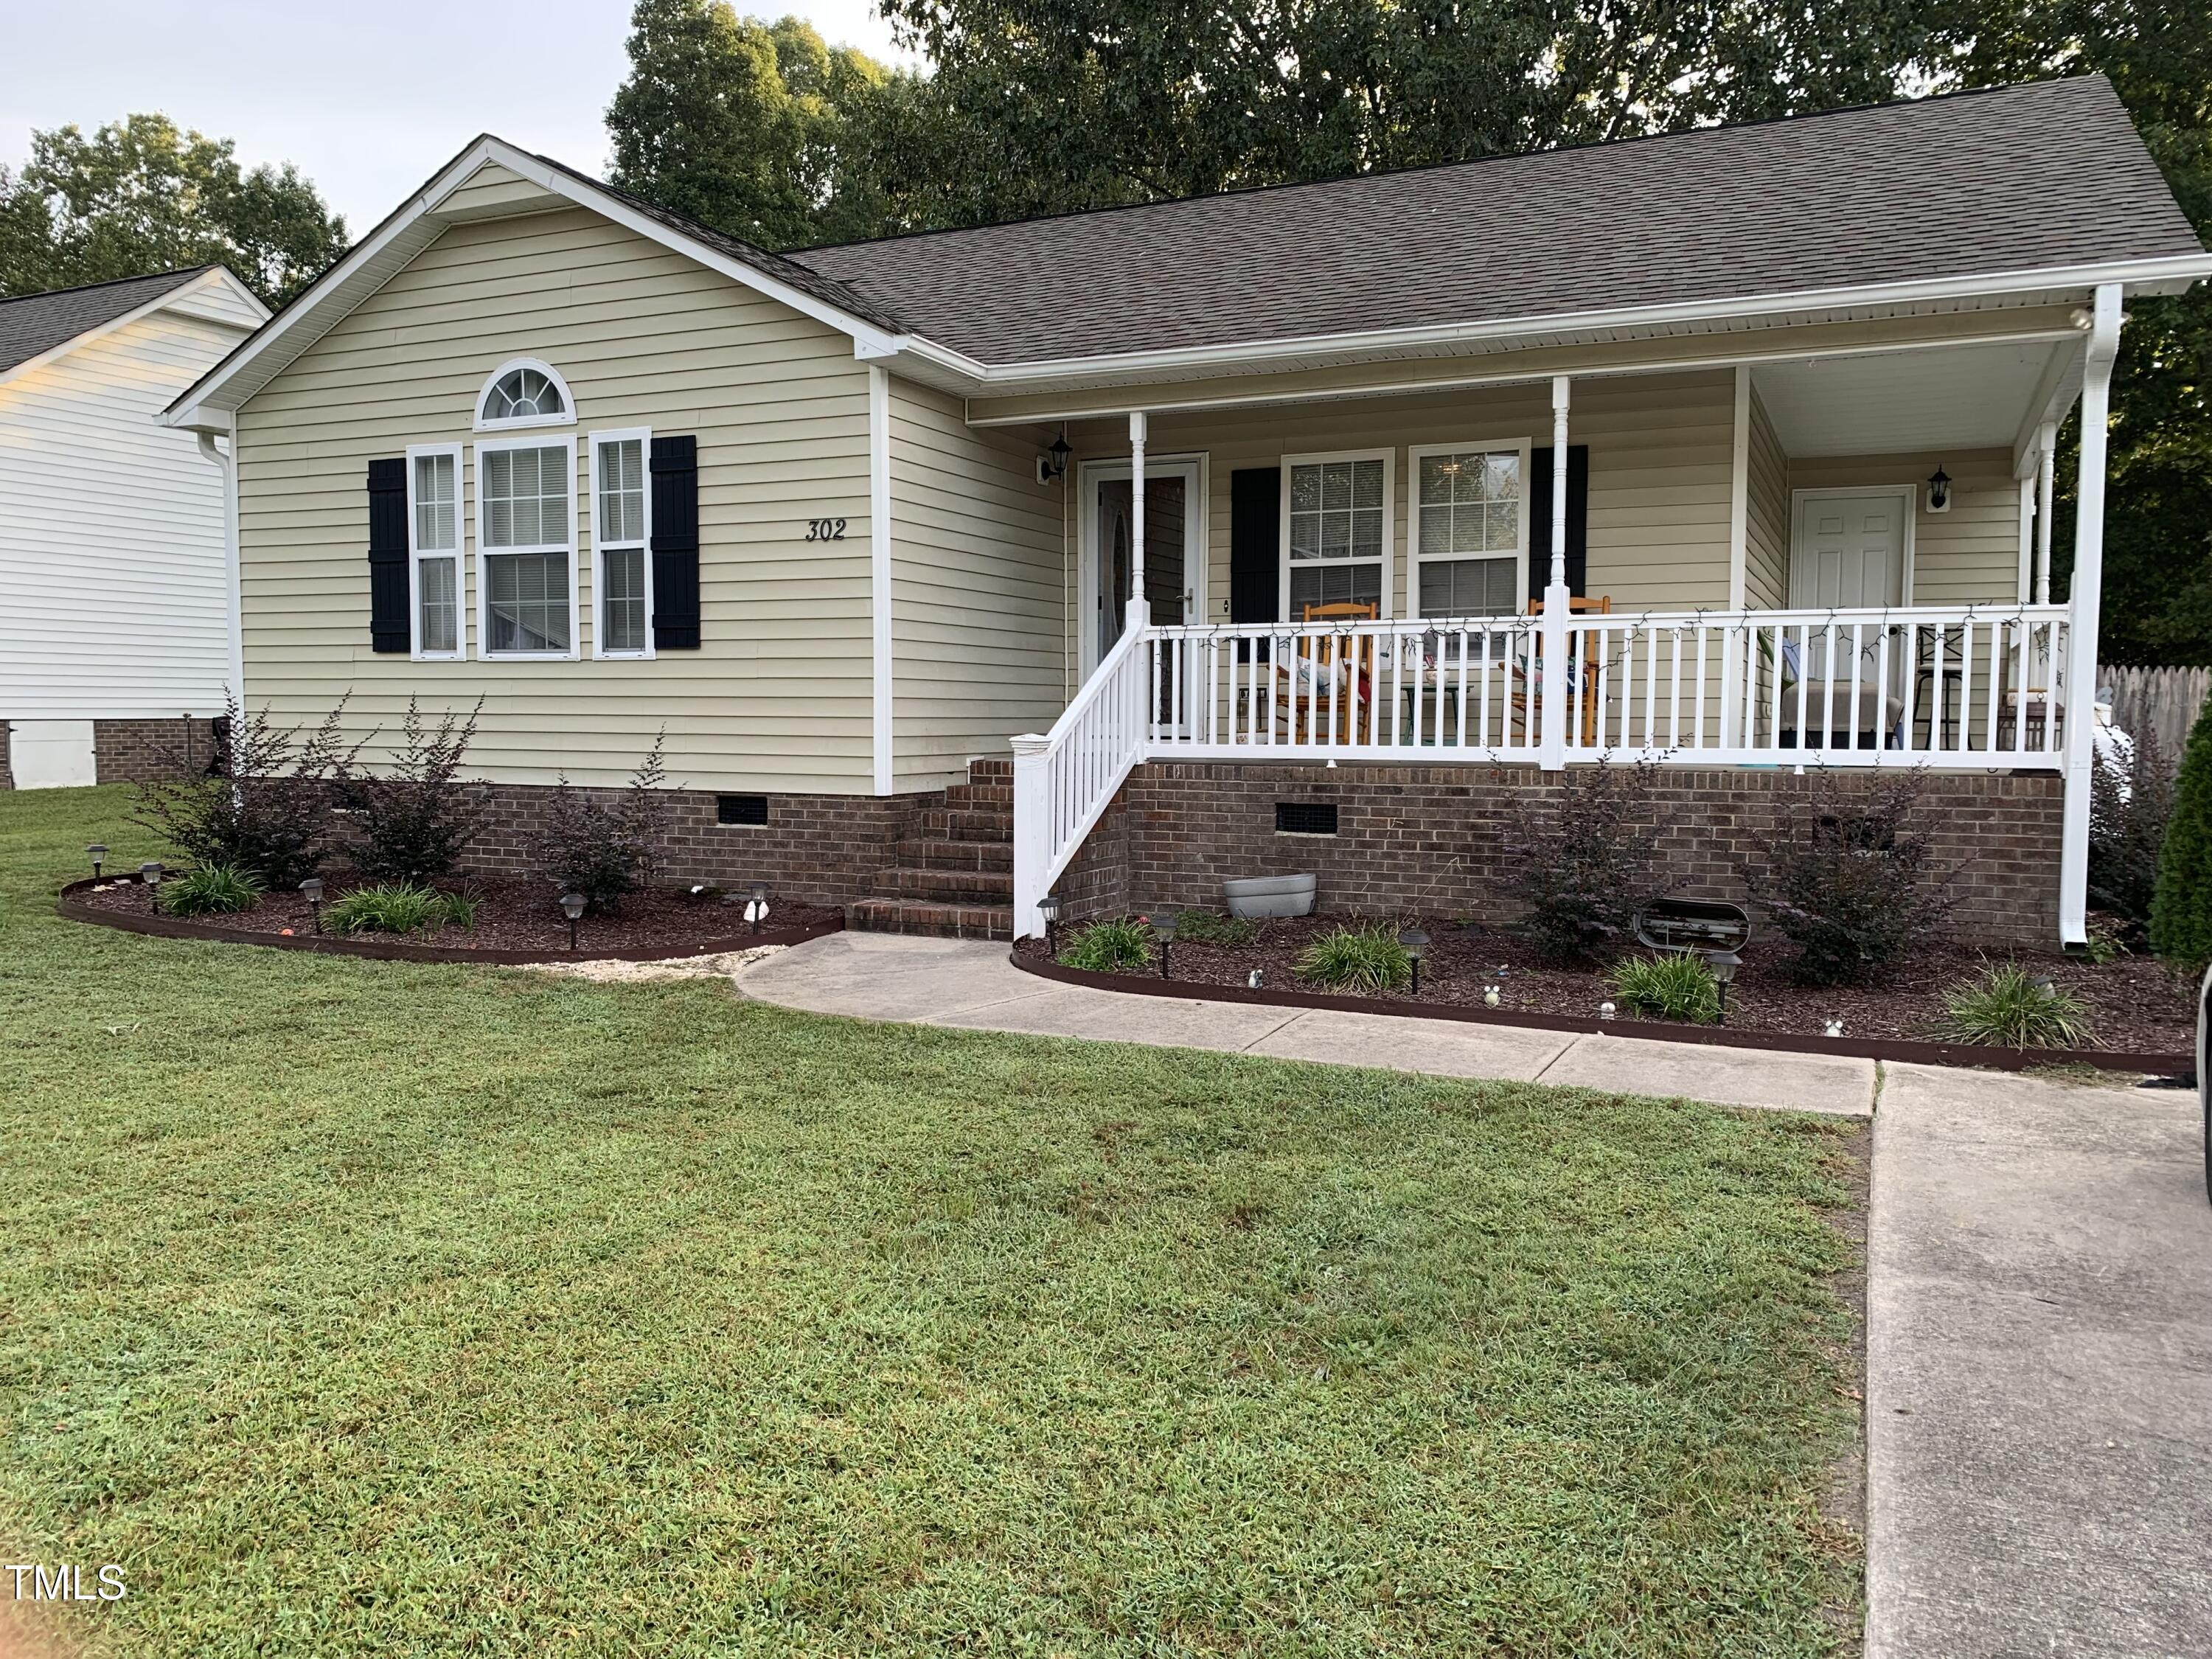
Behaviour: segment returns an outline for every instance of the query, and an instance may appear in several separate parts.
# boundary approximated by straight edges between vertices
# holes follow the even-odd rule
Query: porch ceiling
[[[1753,385],[1784,451],[1795,457],[1887,453],[1948,448],[1964,449],[2011,447],[2053,402],[2063,410],[2079,388],[2081,352],[2078,343],[2063,340],[2021,342],[1763,364],[1753,370]]]

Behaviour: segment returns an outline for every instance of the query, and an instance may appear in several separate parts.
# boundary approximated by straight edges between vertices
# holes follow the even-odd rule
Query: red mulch
[[[695,897],[686,890],[656,890],[627,896],[614,910],[588,913],[579,924],[579,954],[653,949],[672,957],[695,954],[749,933],[742,912],[747,895],[739,891],[729,902],[713,894]],[[451,948],[510,951],[564,948],[568,934],[555,888],[544,881],[481,877],[459,884],[480,899],[474,926],[465,929],[447,927],[405,935],[406,942]],[[252,910],[197,918],[213,927],[252,932],[311,933],[312,909],[295,890],[267,893]],[[764,928],[779,932],[838,920],[841,908],[776,900],[772,894]],[[127,879],[84,890],[81,900],[90,907],[145,914],[148,895],[135,880]],[[324,908],[346,890],[343,882],[333,880]],[[381,939],[395,936],[367,933],[355,937]]]
[[[2142,1054],[2186,1054],[2195,1046],[2194,988],[2147,956],[2124,956],[2102,966],[2055,952],[1933,942],[1918,951],[1882,986],[1820,989],[1796,985],[1787,971],[1794,950],[1784,939],[1755,936],[1728,995],[1728,1025],[1742,1030],[1821,1036],[1826,1020],[1841,1015],[1847,1036],[1871,1039],[1940,1040],[1944,992],[1999,961],[2017,960],[2079,998],[2090,1012],[2094,1048]],[[1564,1017],[1594,1017],[1601,1002],[1618,1000],[1602,971],[1544,968],[1526,942],[1512,932],[1444,918],[1423,918],[1431,939],[1421,967],[1421,1003],[1480,1006],[1486,985],[1499,986],[1502,1008]],[[1266,989],[1326,990],[1297,978],[1296,962],[1316,936],[1360,919],[1336,916],[1265,921],[1256,941],[1247,946],[1203,945],[1178,938],[1171,951],[1172,977],[1179,982],[1244,986],[1256,967]],[[1403,992],[1370,999],[1380,1006],[1413,1000]],[[1043,941],[1030,939],[1019,949],[1042,955]],[[1408,924],[1406,917],[1391,917],[1382,923],[1395,929]]]

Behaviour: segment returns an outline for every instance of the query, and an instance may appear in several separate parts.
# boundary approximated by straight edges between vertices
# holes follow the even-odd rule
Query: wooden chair
[[[1597,701],[1597,673],[1603,649],[1601,635],[1588,633],[1582,637],[1578,666],[1575,677],[1581,724],[1580,743],[1594,744],[1599,737],[1600,712]],[[1572,598],[1569,601],[1570,614],[1611,615],[1613,605],[1609,595]],[[1514,694],[1514,707],[1526,726],[1532,717],[1528,700],[1528,670],[1524,667],[1514,671],[1519,684]],[[1541,599],[1530,599],[1524,614],[1534,617],[1542,614]]]
[[[1279,690],[1276,717],[1285,740],[1295,743],[1319,742],[1329,732],[1336,744],[1358,743],[1365,731],[1373,689],[1376,641],[1372,635],[1331,634],[1295,638],[1293,661],[1275,665]],[[1376,620],[1380,607],[1372,601],[1342,601],[1301,605],[1298,621],[1307,623]]]

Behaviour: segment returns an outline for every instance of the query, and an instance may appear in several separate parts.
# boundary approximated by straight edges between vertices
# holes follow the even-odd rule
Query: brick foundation
[[[174,718],[95,720],[94,729],[94,760],[98,783],[149,781],[208,774],[218,744],[213,719],[182,716]]]
[[[1070,918],[1163,906],[1218,908],[1225,878],[1313,872],[1319,877],[1319,908],[1341,914],[1422,910],[1510,922],[1521,913],[1506,843],[1516,805],[1559,787],[1534,768],[1428,767],[1348,764],[1339,767],[1179,763],[1139,766],[1060,882]],[[1961,939],[2048,944],[2055,939],[2063,787],[2055,774],[1932,774],[1923,788],[1922,810],[1933,817],[1939,860],[1961,866],[1950,930]],[[1743,902],[1740,862],[1755,857],[1762,834],[1808,802],[1816,780],[1778,770],[1670,770],[1661,785],[1661,855],[1668,891]],[[1334,802],[1340,811],[1335,836],[1278,835],[1273,808],[1278,801]],[[1840,775],[1846,791],[1873,782],[1871,773]]]
[[[725,887],[765,880],[775,894],[807,903],[842,904],[869,892],[879,870],[895,862],[895,850],[919,812],[943,804],[942,792],[884,797],[815,794],[770,794],[766,826],[718,823],[715,793],[672,791],[672,829],[660,860],[660,880],[702,881]],[[486,873],[525,874],[535,869],[533,839],[544,824],[550,786],[492,785],[490,823],[469,848],[464,867]],[[620,798],[619,789],[591,792],[609,801]]]

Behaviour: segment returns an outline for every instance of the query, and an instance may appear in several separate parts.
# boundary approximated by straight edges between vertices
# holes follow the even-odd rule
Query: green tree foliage
[[[211,263],[225,264],[269,304],[280,304],[335,259],[346,246],[345,226],[295,167],[240,168],[230,142],[179,129],[165,115],[134,113],[87,137],[74,125],[33,134],[31,161],[18,173],[0,168],[0,297]]]
[[[2164,839],[2150,916],[2149,939],[2154,953],[2194,970],[2212,961],[2212,709],[2199,715],[2185,750],[2172,815]]]

